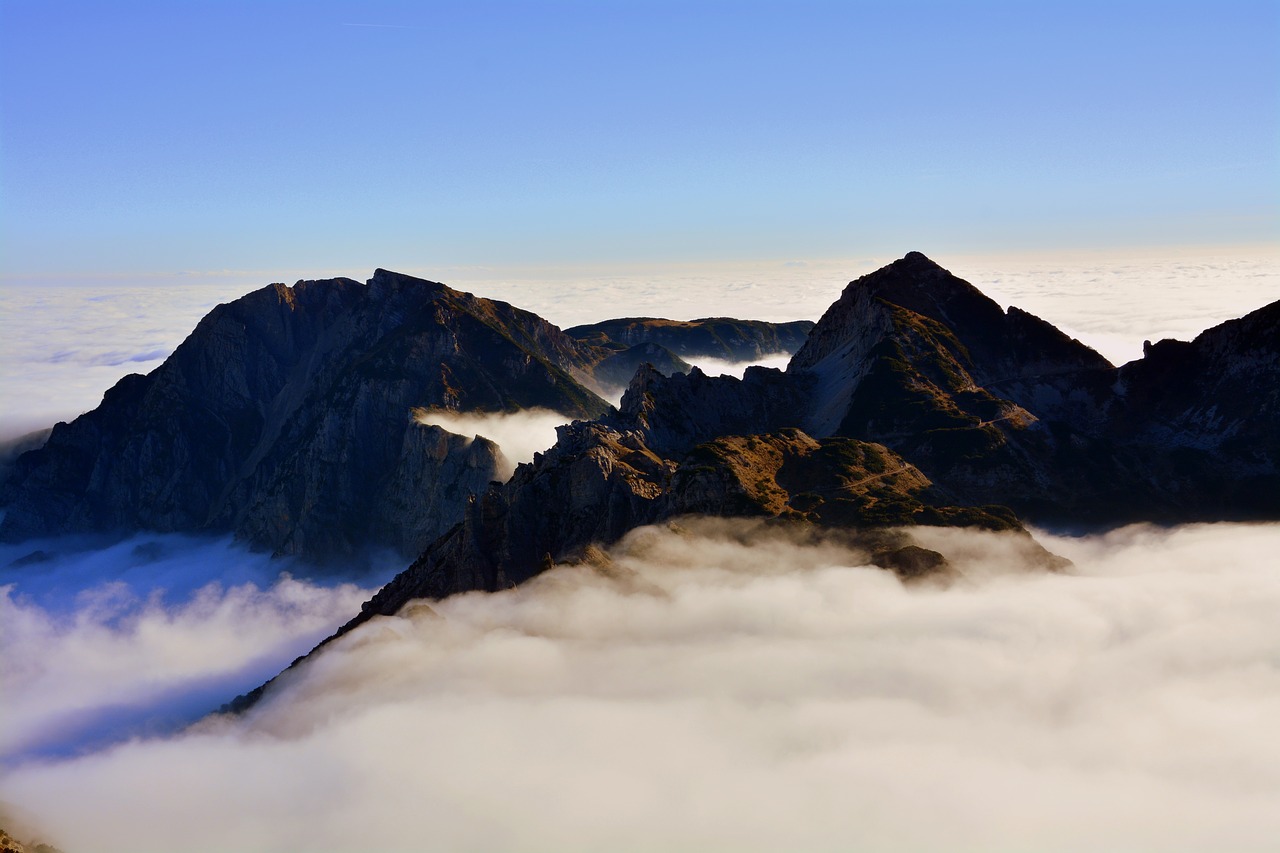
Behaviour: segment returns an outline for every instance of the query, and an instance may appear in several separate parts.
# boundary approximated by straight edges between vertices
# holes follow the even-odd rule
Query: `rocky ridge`
[[[532,408],[551,409],[570,419],[600,416],[610,407],[597,393],[625,385],[641,363],[666,373],[688,371],[689,365],[656,343],[580,342],[533,313],[409,276],[378,269],[366,285],[343,278],[272,285],[212,310],[171,357],[148,376],[130,375],[109,390],[99,408],[55,429],[39,447],[5,464],[0,503],[6,507],[0,537],[8,541],[67,533],[229,531],[259,548],[318,559],[343,558],[365,547],[390,547],[411,558],[461,518],[465,496],[484,490],[506,465],[497,446],[486,439],[457,436],[418,422],[414,411],[509,412]],[[745,324],[766,341],[774,324]]]
[[[366,286],[344,279],[266,288],[212,312],[174,355],[149,376],[122,379],[97,410],[56,428],[42,449],[19,456],[3,489],[5,538],[68,530],[144,527],[157,530],[229,530],[277,552],[341,554],[364,543],[389,544],[417,557],[341,631],[418,599],[509,587],[560,563],[586,560],[636,527],[698,514],[760,518],[775,524],[855,531],[880,564],[910,576],[945,568],[945,556],[924,554],[900,528],[916,525],[979,526],[1025,536],[1021,520],[1078,525],[1280,517],[1280,302],[1209,330],[1189,342],[1159,341],[1139,360],[1118,368],[1037,316],[998,304],[917,252],[853,282],[811,330],[785,371],[750,367],[741,379],[708,376],[677,358],[672,328],[694,340],[720,321],[616,321],[566,334],[534,314],[381,269]],[[559,429],[557,443],[502,483],[492,482],[499,451],[492,443],[417,424],[409,414],[417,407],[498,412],[537,406],[580,419]],[[616,410],[593,393],[610,369],[621,375],[638,365]]]
[[[513,586],[560,562],[598,562],[596,547],[615,542],[630,529],[690,514],[769,518],[781,523],[860,530],[877,563],[909,577],[945,569],[945,556],[922,550],[900,531],[886,542],[884,530],[924,524],[984,527],[1026,536],[1018,517],[1092,525],[1140,520],[1177,521],[1280,517],[1280,302],[1207,331],[1192,341],[1150,345],[1144,358],[1119,368],[1041,319],[1015,308],[1006,310],[917,252],[849,284],[784,371],[751,367],[741,379],[639,369],[615,414],[562,427],[555,446],[469,502],[464,518],[370,600],[334,638],[379,615],[392,615],[412,600]],[[261,696],[265,686],[232,704],[242,710]],[[1041,553],[1045,567],[1057,566],[1051,555]]]
[[[599,415],[609,406],[585,385],[597,355],[530,312],[380,269],[366,285],[344,279],[272,285],[212,310],[170,358],[148,376],[130,375],[109,390],[99,408],[55,429],[42,448],[18,458],[3,491],[7,511],[0,533],[7,540],[62,533],[145,529],[159,531],[232,531],[257,546],[284,553],[339,557],[367,544],[388,545],[412,555],[458,520],[465,493],[484,488],[501,465],[495,444],[456,437],[415,422],[409,413],[414,405],[490,412],[542,406],[575,418]]]
[[[25,844],[17,840],[2,829],[0,829],[0,853],[62,853],[57,848],[45,843]]]
[[[801,347],[814,323],[808,320],[780,323],[722,318],[706,318],[689,321],[677,321],[658,318],[621,318],[565,329],[566,334],[584,343],[599,346],[628,347],[645,344],[660,346],[678,357],[691,358],[713,358],[731,361],[754,361],[770,355],[794,353]]]

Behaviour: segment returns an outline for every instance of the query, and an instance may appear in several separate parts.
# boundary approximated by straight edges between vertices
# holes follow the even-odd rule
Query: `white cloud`
[[[78,286],[42,282],[21,286],[6,284],[0,287],[0,398],[7,402],[0,416],[0,441],[72,418],[99,405],[106,390],[128,373],[146,373],[158,366],[194,328],[199,320],[220,302],[230,300],[269,283],[265,281],[225,281],[184,284],[130,284],[115,282]]]
[[[297,566],[182,537],[150,537],[16,567],[9,562],[49,543],[0,548],[0,672],[1,796],[41,822],[64,850],[710,849],[1267,849],[1280,833],[1280,673],[1275,664],[1280,581],[1273,566],[1280,535],[1275,525],[1127,529],[1102,537],[1043,539],[1077,564],[1069,575],[1018,572],[998,539],[922,531],[962,563],[966,578],[948,588],[907,588],[840,548],[745,537],[737,526],[702,525],[696,535],[638,533],[618,557],[628,581],[563,570],[507,594],[460,596],[410,618],[382,619],[345,638],[284,692],[243,721],[222,720],[176,736],[173,727],[264,679],[356,611],[368,588],[279,577]],[[285,276],[166,286],[0,288],[0,439],[89,409],[123,373],[153,368],[214,304]],[[1016,304],[1068,329],[1118,361],[1136,355],[1143,339],[1194,333],[1276,298],[1275,256],[1194,258],[935,258],[1005,304]],[[541,312],[562,326],[625,315],[817,318],[848,281],[891,258],[785,266],[515,275],[419,273]],[[515,462],[551,445],[559,414],[437,423],[452,431],[492,437]],[[744,366],[701,362],[705,372],[739,374]]]
[[[784,353],[765,354],[759,359],[744,361],[736,361],[706,357],[698,358],[685,357],[686,361],[696,366],[709,376],[729,375],[741,379],[747,368],[753,366],[761,366],[785,370],[792,354]]]
[[[532,462],[535,453],[546,450],[556,443],[556,427],[570,421],[564,415],[547,409],[532,408],[510,413],[462,413],[439,410],[420,410],[416,418],[420,423],[439,426],[450,432],[469,437],[482,436],[498,444],[508,464],[498,473],[503,480],[509,477],[518,463]]]
[[[922,531],[961,557],[962,578],[948,587],[907,586],[834,544],[802,544],[763,534],[753,525],[713,522],[637,532],[616,550],[616,581],[581,569],[561,569],[507,593],[462,595],[400,617],[379,619],[345,637],[246,719],[212,721],[181,736],[141,740],[82,757],[11,767],[0,794],[57,830],[52,839],[68,850],[599,850],[989,850],[993,849],[1264,850],[1280,835],[1280,670],[1275,666],[1280,580],[1270,559],[1280,545],[1280,525],[1126,529],[1103,537],[1041,539],[1077,562],[1070,574],[1025,571],[998,536]]]
[[[288,572],[305,566],[250,553],[226,541],[174,536],[142,536],[99,550],[56,553],[69,539],[41,543],[53,555],[45,562],[0,569],[0,678],[5,710],[0,722],[0,753],[7,761],[42,753],[62,754],[100,746],[140,732],[172,731],[274,674],[349,618],[373,592],[368,586],[297,578]],[[5,545],[0,554],[6,562],[23,549]],[[373,574],[386,576],[385,565]]]

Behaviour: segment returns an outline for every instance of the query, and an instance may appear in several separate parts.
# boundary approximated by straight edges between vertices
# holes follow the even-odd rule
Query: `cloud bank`
[[[947,587],[903,584],[837,544],[782,540],[745,523],[708,523],[637,531],[616,549],[608,572],[563,567],[509,592],[460,596],[370,623],[340,641],[244,719],[212,719],[180,735],[140,739],[75,758],[21,762],[5,771],[0,797],[57,829],[48,836],[67,850],[783,850],[1264,850],[1280,835],[1280,714],[1278,525],[1214,525],[1165,530],[1139,526],[1084,540],[1042,536],[1046,546],[1076,562],[1070,573],[1026,572],[1006,539],[992,534],[923,531],[958,557],[961,579]]]
[[[179,536],[141,536],[103,548],[73,551],[74,540],[48,540],[34,553],[42,559],[12,559],[22,548],[0,547],[0,648],[0,683],[5,701],[0,721],[0,758],[9,763],[43,755],[72,755],[142,733],[166,733],[191,723],[235,694],[262,683],[349,618],[372,592],[366,567],[360,566],[363,585],[331,578],[312,580],[292,575],[306,566],[250,553],[228,541]],[[378,581],[390,573],[387,565],[373,572]]]

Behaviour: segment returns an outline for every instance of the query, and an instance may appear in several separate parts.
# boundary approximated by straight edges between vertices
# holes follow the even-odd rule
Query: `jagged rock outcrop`
[[[647,367],[638,371],[622,397],[617,414],[607,419],[621,428],[642,431],[648,446],[666,454],[678,454],[715,437],[761,433],[800,425],[807,399],[808,382],[788,376],[774,368],[748,367],[741,380],[728,376],[710,377],[695,367],[688,373],[666,377]]]
[[[271,286],[214,309],[170,358],[148,376],[130,375],[109,390],[99,408],[55,429],[43,447],[16,460],[0,501],[8,506],[0,533],[7,540],[68,532],[148,529],[159,531],[234,531],[254,544],[279,552],[338,557],[364,544],[391,545],[413,553],[460,518],[462,492],[488,482],[500,467],[496,448],[489,442],[444,439],[437,430],[413,423],[410,410],[417,405],[456,410],[505,411],[541,406],[575,418],[601,415],[609,406],[585,386],[600,355],[530,312],[380,269],[366,286],[344,278]],[[416,522],[400,527],[414,506],[423,511]]]
[[[768,355],[795,352],[801,347],[814,323],[809,320],[780,323],[722,318],[707,318],[689,321],[677,321],[655,318],[622,318],[565,329],[566,334],[595,346],[657,344],[678,356],[691,358],[706,357],[737,361],[752,361]]]
[[[1141,458],[1146,476],[1159,482],[1175,517],[1280,518],[1280,301],[1242,317],[1210,328],[1189,342],[1166,340],[1144,346],[1144,357],[1115,370],[1104,434],[1121,454]]]
[[[661,345],[649,341],[618,349],[598,362],[593,369],[594,379],[604,388],[622,388],[627,386],[638,370],[647,365],[663,375],[689,372],[691,365]]]

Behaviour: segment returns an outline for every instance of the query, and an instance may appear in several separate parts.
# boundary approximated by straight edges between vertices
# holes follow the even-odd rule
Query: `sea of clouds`
[[[262,683],[353,615],[376,588],[402,566],[388,555],[352,566],[350,571],[316,576],[307,565],[253,553],[227,540],[174,535],[141,535],[103,546],[72,538],[0,546],[0,678],[4,708],[0,720],[0,767],[28,760],[72,755],[138,735],[170,732],[195,721],[234,696]]]
[[[1280,525],[1137,527],[1080,538],[1037,533],[1046,547],[1075,561],[1069,573],[1033,572],[1002,537],[924,530],[925,542],[957,557],[961,576],[951,584],[906,586],[838,543],[790,540],[738,522],[638,531],[617,547],[609,574],[566,567],[504,594],[460,596],[355,630],[245,717],[197,720],[268,678],[352,616],[400,564],[377,557],[327,575],[220,540],[149,535],[111,544],[61,539],[0,548],[0,825],[30,840],[39,835],[71,853],[105,850],[1001,850],[1268,850],[1280,833],[1280,622]],[[265,282],[197,283],[161,293],[153,284],[0,289],[2,439],[95,406],[104,388],[126,372],[151,370],[209,308]],[[994,296],[1061,324],[1117,361],[1147,338],[1183,337],[1273,300],[1280,288],[1274,256],[1059,263],[936,259]],[[695,271],[662,279],[479,278],[456,286],[531,308],[565,326],[619,315],[698,316],[750,313],[764,319],[816,318],[848,280],[880,264],[791,266],[751,273]],[[536,412],[525,417],[450,421],[445,428],[495,438],[514,464],[551,444],[558,415]],[[743,364],[700,363],[704,370],[740,374]]]
[[[616,548],[610,571],[563,567],[507,593],[463,595],[372,622],[345,636],[243,718],[212,718],[182,732],[133,739],[75,756],[32,758],[7,767],[2,791],[12,813],[69,851],[621,850],[1270,850],[1280,833],[1280,720],[1279,525],[1207,525],[1165,530],[1139,526],[1081,540],[1040,534],[1041,541],[1076,564],[1068,573],[1029,570],[1012,541],[995,534],[924,531],[958,559],[959,578],[948,584],[905,585],[839,544],[798,541],[746,522],[714,522],[636,531]],[[63,625],[56,678],[97,671],[83,656],[60,651],[75,642],[121,643],[139,666],[152,665],[140,629]],[[173,610],[159,619],[194,666],[203,666],[211,617]],[[18,628],[5,658],[39,659],[41,635]],[[254,620],[234,607],[227,628]]]

